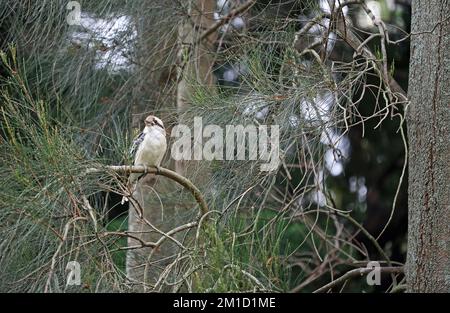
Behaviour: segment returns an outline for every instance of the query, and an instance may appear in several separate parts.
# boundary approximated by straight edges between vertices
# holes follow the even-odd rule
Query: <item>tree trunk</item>
[[[218,34],[214,32],[197,44],[203,32],[213,25],[214,21],[213,15],[215,6],[215,1],[211,0],[191,0],[190,3],[189,13],[190,19],[188,19],[180,26],[179,33],[179,39],[180,49],[178,57],[179,66],[178,73],[177,98],[177,110],[180,115],[189,107],[189,97],[192,92],[189,87],[188,80],[194,81],[205,85],[212,85],[216,82],[212,71],[214,63],[213,46]],[[182,175],[186,175],[186,160],[175,161],[175,168],[177,172]],[[179,124],[184,122],[180,119]]]
[[[408,194],[409,210],[408,249],[406,271],[408,292],[450,292],[450,132],[450,19],[450,0],[414,0],[412,7],[412,22],[411,55],[409,83],[409,96],[410,102],[407,113],[407,120],[409,144],[409,187]]]
[[[158,109],[162,107],[166,109],[174,102],[174,97],[163,97],[162,93],[170,93],[170,68],[165,64],[166,60],[175,62],[175,53],[168,55],[167,49],[162,47],[169,46],[175,42],[176,38],[157,38],[153,35],[155,24],[153,20],[140,19],[136,20],[138,39],[137,52],[138,64],[144,65],[137,69],[135,82],[132,94],[134,102],[131,110],[132,116],[132,126],[135,134],[144,128],[144,118],[151,113],[160,117],[164,122],[167,130],[169,123],[166,115]],[[140,246],[140,240],[147,242],[156,242],[163,236],[151,226],[156,227],[158,231],[168,232],[176,222],[169,222],[175,214],[172,206],[162,206],[159,200],[161,196],[166,194],[168,190],[173,189],[173,182],[149,174],[138,181],[133,197],[137,202],[129,202],[128,223],[128,230],[138,240],[128,237],[128,246]],[[167,264],[171,262],[171,257],[174,253],[174,243],[168,239],[163,245],[154,251],[149,247],[128,250],[126,256],[126,268],[127,276],[134,284],[134,291],[151,290],[151,288],[143,288],[144,284],[154,284]],[[148,54],[156,47],[160,47],[160,53]],[[166,0],[158,0],[160,5],[164,5]],[[164,159],[161,166],[168,167],[167,163]],[[139,215],[139,211],[142,211],[144,220]],[[152,0],[152,5],[155,5],[156,0]]]

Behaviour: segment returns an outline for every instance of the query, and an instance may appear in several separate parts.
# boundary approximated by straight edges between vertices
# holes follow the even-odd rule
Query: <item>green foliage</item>
[[[16,61],[15,50],[11,49],[11,62],[3,52],[1,56],[3,64],[8,70],[9,75],[7,79],[2,81],[2,88],[0,97],[2,133],[1,141],[0,198],[2,205],[0,212],[1,260],[0,289],[4,291],[62,291],[65,283],[65,267],[68,261],[77,261],[82,264],[84,281],[90,287],[102,278],[104,269],[112,266],[113,272],[118,272],[113,263],[105,263],[110,257],[109,252],[99,241],[95,240],[95,231],[102,227],[105,212],[100,209],[95,210],[87,206],[83,200],[88,198],[97,191],[104,180],[114,184],[114,177],[88,177],[85,173],[88,167],[96,166],[97,162],[89,158],[87,152],[80,148],[73,128],[65,127],[57,120],[58,112],[51,109],[45,101],[33,99]],[[119,274],[113,279],[121,279]]]

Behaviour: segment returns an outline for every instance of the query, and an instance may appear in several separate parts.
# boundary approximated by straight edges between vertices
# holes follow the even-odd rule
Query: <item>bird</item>
[[[166,132],[162,120],[154,115],[148,115],[145,120],[145,126],[139,135],[137,135],[133,142],[129,153],[134,157],[134,166],[141,165],[145,167],[150,166],[156,167],[158,170],[167,149]],[[140,178],[146,175],[146,173],[131,173],[128,179],[127,186],[131,192],[132,195]],[[128,201],[128,196],[123,196],[121,203],[122,204]]]

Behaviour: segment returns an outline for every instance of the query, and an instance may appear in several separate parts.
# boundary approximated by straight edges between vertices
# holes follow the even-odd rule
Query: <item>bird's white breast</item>
[[[153,127],[149,127],[145,132],[145,136],[136,153],[135,165],[159,166],[165,153],[167,145],[165,133],[163,129]]]

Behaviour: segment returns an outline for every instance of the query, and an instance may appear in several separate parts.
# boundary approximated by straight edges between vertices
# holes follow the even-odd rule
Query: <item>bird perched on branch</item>
[[[163,122],[157,117],[153,115],[149,115],[145,120],[145,126],[141,133],[134,139],[130,152],[130,154],[134,156],[134,165],[138,165],[159,167],[167,148],[166,134]],[[146,175],[146,173],[131,173],[129,177],[127,185],[132,194],[134,192],[137,183],[140,178]],[[125,195],[120,203],[124,204],[128,199]]]

